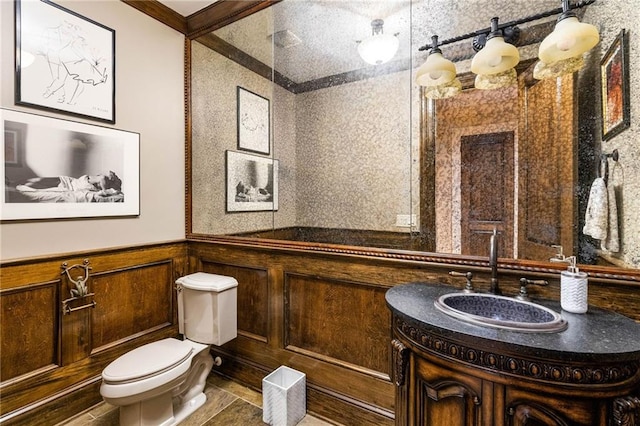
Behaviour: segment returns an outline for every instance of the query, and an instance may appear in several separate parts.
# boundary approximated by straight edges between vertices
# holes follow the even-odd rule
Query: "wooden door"
[[[518,258],[542,260],[549,259],[556,252],[552,245],[561,245],[567,255],[574,254],[577,231],[574,226],[577,222],[577,198],[574,190],[576,163],[575,123],[573,101],[574,82],[571,74],[558,79],[534,80],[530,69],[519,77],[521,105],[519,148],[519,169]]]
[[[462,254],[467,254],[489,256],[490,238],[495,227],[498,231],[498,257],[513,257],[514,189],[514,132],[504,132],[462,136],[460,145],[461,155],[461,246]]]

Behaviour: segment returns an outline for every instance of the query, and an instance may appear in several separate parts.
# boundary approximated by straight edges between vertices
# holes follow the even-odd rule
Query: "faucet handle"
[[[547,286],[549,283],[545,280],[532,280],[525,278],[520,278],[520,291],[518,295],[516,295],[516,299],[526,301],[530,300],[527,290],[527,285],[532,285]]]
[[[463,273],[455,271],[450,271],[449,274],[450,275],[454,277],[465,277],[467,281],[465,286],[463,290],[463,292],[468,293],[473,293],[474,291],[472,283],[473,274],[474,273],[470,272]]]
[[[551,247],[556,249],[557,253],[552,257],[551,256],[550,261],[555,262],[564,262],[566,258],[564,254],[563,253],[563,246],[561,245],[552,245]]]

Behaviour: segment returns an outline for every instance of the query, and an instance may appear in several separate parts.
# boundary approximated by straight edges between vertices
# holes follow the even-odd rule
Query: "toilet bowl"
[[[205,403],[206,397],[203,390],[214,362],[209,350],[212,345],[221,345],[237,336],[236,324],[237,282],[234,278],[206,273],[196,273],[177,279],[179,330],[186,336],[184,340],[169,338],[143,345],[117,358],[103,370],[100,391],[105,402],[120,407],[120,426],[138,425],[161,426],[176,425]]]

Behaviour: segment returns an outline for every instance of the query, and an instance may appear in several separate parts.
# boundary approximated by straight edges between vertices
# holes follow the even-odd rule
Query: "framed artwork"
[[[234,151],[226,151],[226,212],[278,211],[278,160]]]
[[[602,60],[600,66],[601,70],[602,98],[602,139],[607,140],[618,134],[630,126],[630,107],[628,50],[627,35],[623,28],[609,48]]]
[[[3,128],[2,172],[4,177],[4,189],[1,194],[0,219],[4,221],[18,220],[79,218],[139,215],[139,134],[105,127],[80,123],[5,109],[0,109],[0,123]]]
[[[238,140],[238,149],[241,150],[264,154],[270,154],[270,103],[269,99],[260,96],[237,85],[237,118]]]
[[[115,120],[115,31],[47,0],[16,0],[15,5],[16,75],[15,100],[17,104],[114,124]]]

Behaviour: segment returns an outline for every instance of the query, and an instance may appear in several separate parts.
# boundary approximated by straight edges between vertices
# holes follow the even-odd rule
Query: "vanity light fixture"
[[[441,86],[452,82],[456,77],[456,71],[455,64],[451,61],[443,57],[441,49],[438,46],[438,35],[432,35],[432,47],[426,60],[418,69],[416,75],[416,83],[422,86],[428,87]]]
[[[434,58],[445,60],[439,47],[473,37],[473,49],[478,53],[472,58],[471,71],[476,74],[475,87],[483,89],[494,89],[503,87],[516,83],[517,77],[514,68],[519,63],[519,54],[516,46],[520,33],[519,24],[527,23],[560,14],[553,32],[542,41],[539,50],[539,61],[534,70],[534,77],[538,79],[547,78],[554,78],[564,74],[572,73],[582,68],[584,61],[581,55],[594,47],[600,41],[597,27],[579,21],[574,10],[593,4],[597,0],[581,0],[572,5],[570,0],[562,0],[562,8],[550,10],[498,25],[498,18],[493,18],[489,27],[438,42],[436,38],[432,43],[421,47],[417,50],[422,51],[435,48],[441,55]],[[434,99],[455,95],[455,79],[441,85],[429,86],[421,81],[429,82],[437,79],[435,73],[425,78],[427,63],[432,55],[431,51],[426,62],[418,70],[416,76],[417,83],[433,89],[425,90],[425,95]],[[442,76],[451,76],[443,72]],[[442,67],[442,71],[450,69]]]
[[[430,99],[442,99],[454,96],[462,90],[462,84],[456,77],[456,70],[455,65],[452,61],[448,60],[442,55],[442,51],[438,47],[438,35],[432,36],[432,47],[424,64],[420,66],[416,73],[416,83],[424,88],[424,95]]]
[[[546,37],[542,42],[540,46],[538,56],[540,60],[546,64],[555,64],[556,62],[580,56],[594,47],[599,41],[599,33],[597,28],[590,24],[580,22],[577,17],[574,11],[570,9],[569,0],[562,0],[562,13],[559,17],[553,32]]]
[[[473,57],[471,65],[471,71],[478,75],[491,75],[505,72],[514,68],[518,63],[520,59],[518,50],[514,45],[507,43],[504,39],[502,30],[498,26],[498,18],[494,17],[491,21],[491,32],[488,36],[485,46]]]
[[[358,52],[363,60],[368,63],[374,65],[379,65],[387,62],[394,57],[399,47],[399,40],[396,35],[384,34],[383,29],[384,20],[380,19],[376,19],[371,22],[372,31],[372,35],[358,43]]]

